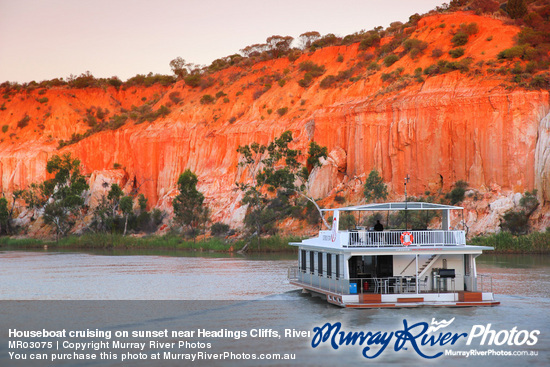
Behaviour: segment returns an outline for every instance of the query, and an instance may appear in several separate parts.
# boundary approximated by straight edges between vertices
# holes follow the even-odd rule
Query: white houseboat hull
[[[347,295],[339,294],[296,281],[291,280],[290,283],[326,300],[327,302],[341,307],[352,308],[400,308],[423,307],[461,307],[484,306],[496,306],[501,303],[495,300],[492,292],[474,292],[464,291],[453,293],[441,293],[397,294],[375,294]]]

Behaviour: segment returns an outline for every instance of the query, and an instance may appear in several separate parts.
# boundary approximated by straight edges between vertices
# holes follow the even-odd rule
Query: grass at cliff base
[[[286,252],[297,252],[297,248],[287,243],[301,241],[301,237],[289,236],[285,237],[275,236],[261,238],[259,246],[256,238],[235,240],[213,237],[213,238],[190,240],[175,235],[135,237],[131,236],[123,236],[119,234],[86,234],[77,236],[70,236],[60,239],[59,242],[29,238],[20,238],[0,237],[0,249],[43,249],[46,245],[48,249],[73,249],[124,250],[161,249],[195,251],[224,252],[228,253],[241,251],[246,245],[246,252],[253,253]],[[550,254],[550,232],[536,232],[526,235],[516,236],[506,232],[496,234],[474,237],[467,244],[494,247],[493,253],[526,254]]]
[[[496,234],[475,237],[469,241],[469,245],[488,246],[494,247],[494,253],[525,254],[550,254],[550,232],[536,232],[525,235],[516,236],[508,232],[503,232]]]
[[[0,249],[40,249],[45,248],[54,250],[61,249],[127,250],[160,249],[195,251],[224,252],[238,252],[244,249],[248,253],[293,252],[297,252],[297,248],[287,244],[290,242],[299,241],[302,238],[292,236],[288,237],[276,236],[261,238],[259,246],[257,239],[228,240],[221,238],[213,238],[190,240],[175,235],[138,237],[130,236],[123,236],[119,234],[87,234],[61,238],[58,242],[31,238],[16,238],[4,237],[0,238]]]

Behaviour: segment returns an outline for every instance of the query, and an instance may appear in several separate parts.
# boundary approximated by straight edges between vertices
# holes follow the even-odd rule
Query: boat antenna
[[[405,192],[405,230],[409,229],[408,228],[408,222],[407,211],[408,207],[407,200],[408,202],[407,195],[407,183],[408,183],[410,179],[409,175],[408,173],[404,180]]]

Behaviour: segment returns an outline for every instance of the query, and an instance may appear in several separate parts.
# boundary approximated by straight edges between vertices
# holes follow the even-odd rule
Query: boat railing
[[[411,247],[432,246],[457,246],[466,244],[465,231],[459,230],[400,230],[378,231],[353,230],[351,231],[340,231],[340,243],[345,247],[384,247],[407,246]]]
[[[288,272],[287,279],[292,281],[293,280],[298,280],[300,279],[298,275],[301,271],[302,270],[298,267],[296,266],[294,267],[290,267],[288,268]]]
[[[432,293],[455,293],[459,290],[462,290],[462,285],[464,282],[464,277],[461,275],[457,275],[453,278],[444,278],[424,276],[420,277],[410,276],[397,276],[373,278],[353,278],[349,280],[350,288],[346,294],[366,294],[370,293],[391,294]]]
[[[477,287],[476,289],[480,292],[486,292],[493,293],[493,287],[492,276],[484,274],[477,274],[477,279],[476,277],[477,283]]]
[[[307,271],[305,271],[298,267],[290,267],[288,270],[288,281],[295,281],[307,285],[314,288],[318,288],[326,291],[333,292],[339,294],[349,294],[349,284],[348,280],[342,278],[336,277],[321,277],[311,274]]]
[[[477,290],[469,287],[468,282],[470,277],[457,274],[454,278],[450,278],[423,276],[419,278],[412,276],[375,277],[365,278],[353,278],[349,279],[320,277],[303,270],[298,267],[292,267],[288,269],[288,279],[311,287],[338,294],[405,294],[426,293],[455,293],[462,290],[466,286],[465,290],[470,291],[475,291]],[[486,279],[477,279],[479,285],[477,291],[491,291],[492,293],[492,284],[488,281],[487,277],[482,277]]]

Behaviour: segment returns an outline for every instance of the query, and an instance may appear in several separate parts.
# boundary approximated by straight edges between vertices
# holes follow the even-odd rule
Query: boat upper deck
[[[312,239],[317,245],[333,247],[349,248],[362,247],[422,247],[455,246],[462,246],[466,245],[465,231],[459,230],[400,230],[378,231],[356,230],[350,230],[346,231],[337,231],[335,237],[333,231],[321,231],[318,238]]]
[[[333,211],[332,230],[320,231],[318,237],[305,240],[300,243],[293,243],[293,245],[302,245],[338,249],[396,249],[401,250],[405,248],[412,249],[430,248],[457,249],[472,246],[466,246],[466,234],[464,230],[450,229],[450,210],[463,210],[463,207],[421,202],[399,202],[395,203],[372,204],[330,209],[323,209],[324,212]],[[414,229],[368,230],[363,227],[356,227],[355,229],[339,230],[339,220],[341,212],[362,211],[409,211],[436,210],[441,212],[441,229]]]

